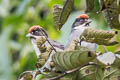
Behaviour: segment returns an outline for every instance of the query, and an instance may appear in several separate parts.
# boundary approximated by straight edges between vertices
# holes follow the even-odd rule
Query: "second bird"
[[[79,39],[80,42],[80,37],[82,33],[83,33],[86,28],[91,27],[90,25],[91,21],[89,18],[89,16],[85,14],[82,14],[76,18],[72,26],[72,30],[69,37],[68,42],[65,47],[67,49],[70,45],[72,41],[72,40],[77,39]],[[88,48],[93,51],[96,51],[97,45],[96,43],[91,43],[84,41],[83,41],[79,44],[82,44],[80,45]]]

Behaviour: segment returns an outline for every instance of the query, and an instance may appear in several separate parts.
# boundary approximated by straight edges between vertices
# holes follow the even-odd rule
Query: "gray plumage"
[[[88,25],[87,26],[85,22],[84,24],[74,27],[71,33],[70,34],[69,39],[68,37],[68,42],[65,47],[65,49],[67,49],[71,43],[73,41],[71,40],[78,39],[80,40],[80,37],[81,35],[87,27],[91,27]],[[93,51],[96,51],[97,45],[96,43],[91,43],[84,41],[81,42],[81,46],[82,46],[86,47]]]
[[[47,48],[51,46],[52,47],[53,46],[56,51],[63,51],[64,50],[64,45],[60,44],[59,42],[56,41],[49,38],[48,34],[47,34],[44,29],[39,27],[32,30],[32,32],[31,33],[29,33],[26,36],[29,37],[32,43],[33,46],[33,45],[36,53],[36,55],[39,58],[40,55],[42,54],[36,43],[36,40],[38,36],[45,36],[47,38],[48,41],[45,42],[42,46],[48,47]],[[47,69],[51,70],[50,63],[52,61],[52,55],[56,53],[53,49],[52,52],[50,53],[50,55],[47,61],[45,63],[41,68],[39,68],[40,71],[43,72],[46,67]],[[51,43],[49,44],[49,42]],[[50,41],[48,42],[48,41]],[[50,45],[50,44],[52,44]],[[51,45],[53,45],[51,46]]]

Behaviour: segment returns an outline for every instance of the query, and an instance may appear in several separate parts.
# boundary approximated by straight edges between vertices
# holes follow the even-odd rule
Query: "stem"
[[[89,63],[85,64],[82,66],[68,71],[66,71],[60,75],[59,75],[55,77],[47,79],[49,80],[57,80],[63,77],[68,74],[72,73],[79,70],[81,68],[88,65],[98,65],[93,63],[92,63]]]
[[[45,36],[46,39],[51,46],[55,52],[57,52],[53,45],[52,45],[46,36],[40,28],[40,30],[43,36]]]
[[[106,46],[102,46],[104,47],[104,51],[107,52],[109,51],[107,49]]]

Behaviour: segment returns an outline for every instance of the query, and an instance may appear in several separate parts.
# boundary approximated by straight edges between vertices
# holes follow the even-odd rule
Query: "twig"
[[[47,79],[50,80],[57,80],[65,76],[66,75],[79,70],[81,67],[80,67],[73,69],[69,71],[67,71],[63,73],[62,74],[52,78]]]
[[[83,40],[84,42],[84,37],[83,36],[79,38],[80,40],[80,47]]]
[[[66,71],[60,75],[56,76],[57,77],[50,78],[47,80],[57,80],[65,76],[66,75],[79,70],[81,68],[88,65],[98,65],[94,63],[88,63],[80,67],[67,71]]]
[[[107,52],[109,51],[107,49],[104,45],[103,48],[104,46],[104,51]]]

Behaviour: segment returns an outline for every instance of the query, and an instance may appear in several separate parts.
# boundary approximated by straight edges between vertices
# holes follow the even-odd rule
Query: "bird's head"
[[[36,39],[37,36],[44,36],[48,37],[48,35],[45,30],[41,27],[37,25],[35,25],[30,28],[29,29],[28,33],[29,34],[25,35],[31,39],[32,38]]]
[[[41,53],[40,49],[38,47],[36,40],[38,40],[39,37],[40,39],[41,35],[43,37],[44,35],[47,39],[48,37],[48,35],[44,29],[38,25],[36,25],[32,26],[30,29],[29,27],[28,34],[27,33],[26,37],[29,37],[32,43],[32,44],[34,47],[34,48],[37,56],[38,58]]]
[[[82,14],[78,16],[75,20],[72,26],[73,29],[74,27],[79,26],[85,24],[85,27],[89,25],[90,22],[91,24],[91,20],[90,20],[88,15],[86,14]]]

